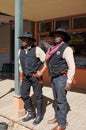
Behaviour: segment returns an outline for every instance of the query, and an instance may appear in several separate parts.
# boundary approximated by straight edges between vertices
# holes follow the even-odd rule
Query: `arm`
[[[19,50],[18,53],[19,65],[19,78],[20,86],[22,84],[23,74],[23,73],[20,61],[20,51],[22,50]]]
[[[45,53],[41,48],[37,47],[36,48],[36,57],[40,59],[40,60],[43,64],[43,66],[41,70],[40,71],[36,71],[38,72],[34,75],[38,77],[42,76],[45,71],[46,71],[47,67],[46,63],[45,62]]]
[[[74,60],[73,51],[70,47],[67,47],[64,52],[63,55],[63,57],[66,61],[68,66],[67,79],[67,83],[65,89],[68,90],[71,88],[71,84],[73,80],[75,72],[75,64]]]

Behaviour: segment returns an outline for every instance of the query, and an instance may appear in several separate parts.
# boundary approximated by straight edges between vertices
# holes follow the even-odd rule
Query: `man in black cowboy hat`
[[[66,128],[67,108],[67,100],[66,95],[68,90],[70,90],[72,81],[75,73],[75,64],[74,60],[73,51],[67,44],[67,42],[71,39],[69,34],[62,28],[60,28],[55,31],[50,33],[50,36],[53,37],[54,37],[55,42],[53,44],[48,50],[46,54],[46,60],[48,68],[49,75],[51,76],[51,84],[53,92],[55,104],[55,118],[48,121],[49,125],[50,124],[57,122],[58,122],[58,126],[57,126],[51,130],[64,130]]]
[[[21,92],[21,98],[23,99],[25,106],[26,109],[28,113],[26,117],[21,120],[24,122],[28,121],[30,120],[34,118],[36,119],[33,122],[34,126],[35,125],[41,122],[42,118],[43,118],[42,111],[43,104],[42,87],[42,82],[41,78],[43,74],[43,73],[46,69],[45,58],[45,54],[43,50],[41,48],[34,46],[34,42],[36,41],[33,37],[31,33],[27,32],[23,32],[25,33],[21,36],[19,37],[18,38],[22,40],[22,46],[20,50],[19,51],[19,64],[20,76]],[[30,96],[30,89],[32,85],[34,93],[36,99],[37,109],[37,115],[36,113],[33,105],[32,100]],[[23,80],[21,77],[23,74]]]

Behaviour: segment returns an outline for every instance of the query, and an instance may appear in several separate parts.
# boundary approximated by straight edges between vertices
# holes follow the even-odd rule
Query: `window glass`
[[[39,35],[39,47],[44,50],[45,54],[46,53],[48,49],[51,45],[53,42],[53,38],[49,37],[49,36],[45,34],[43,35]]]
[[[42,22],[44,23],[39,23],[39,32],[47,32],[51,31],[51,22]]]
[[[75,61],[77,67],[86,67],[86,32],[83,32],[79,33],[72,33],[71,36],[72,40],[70,41],[70,45],[73,49],[74,53]]]
[[[73,18],[73,29],[75,29],[86,28],[86,16],[79,16],[81,17],[77,17]]]
[[[60,28],[70,29],[69,28],[69,19],[66,19],[62,20],[56,20],[55,23],[55,29]]]

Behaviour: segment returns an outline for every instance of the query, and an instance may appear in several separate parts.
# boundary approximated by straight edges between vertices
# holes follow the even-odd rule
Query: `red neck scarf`
[[[61,46],[65,43],[63,42],[61,42],[61,43],[54,46],[53,44],[51,47],[50,46],[47,52],[46,53],[45,60],[48,61],[57,51],[60,47]]]

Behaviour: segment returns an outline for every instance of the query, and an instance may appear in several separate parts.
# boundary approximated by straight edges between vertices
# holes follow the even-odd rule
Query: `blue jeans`
[[[55,102],[55,117],[58,121],[58,125],[61,126],[67,125],[66,124],[67,110],[67,98],[66,97],[67,91],[64,89],[67,81],[67,77],[65,76],[57,76],[59,77],[52,78],[51,83],[52,88]]]

